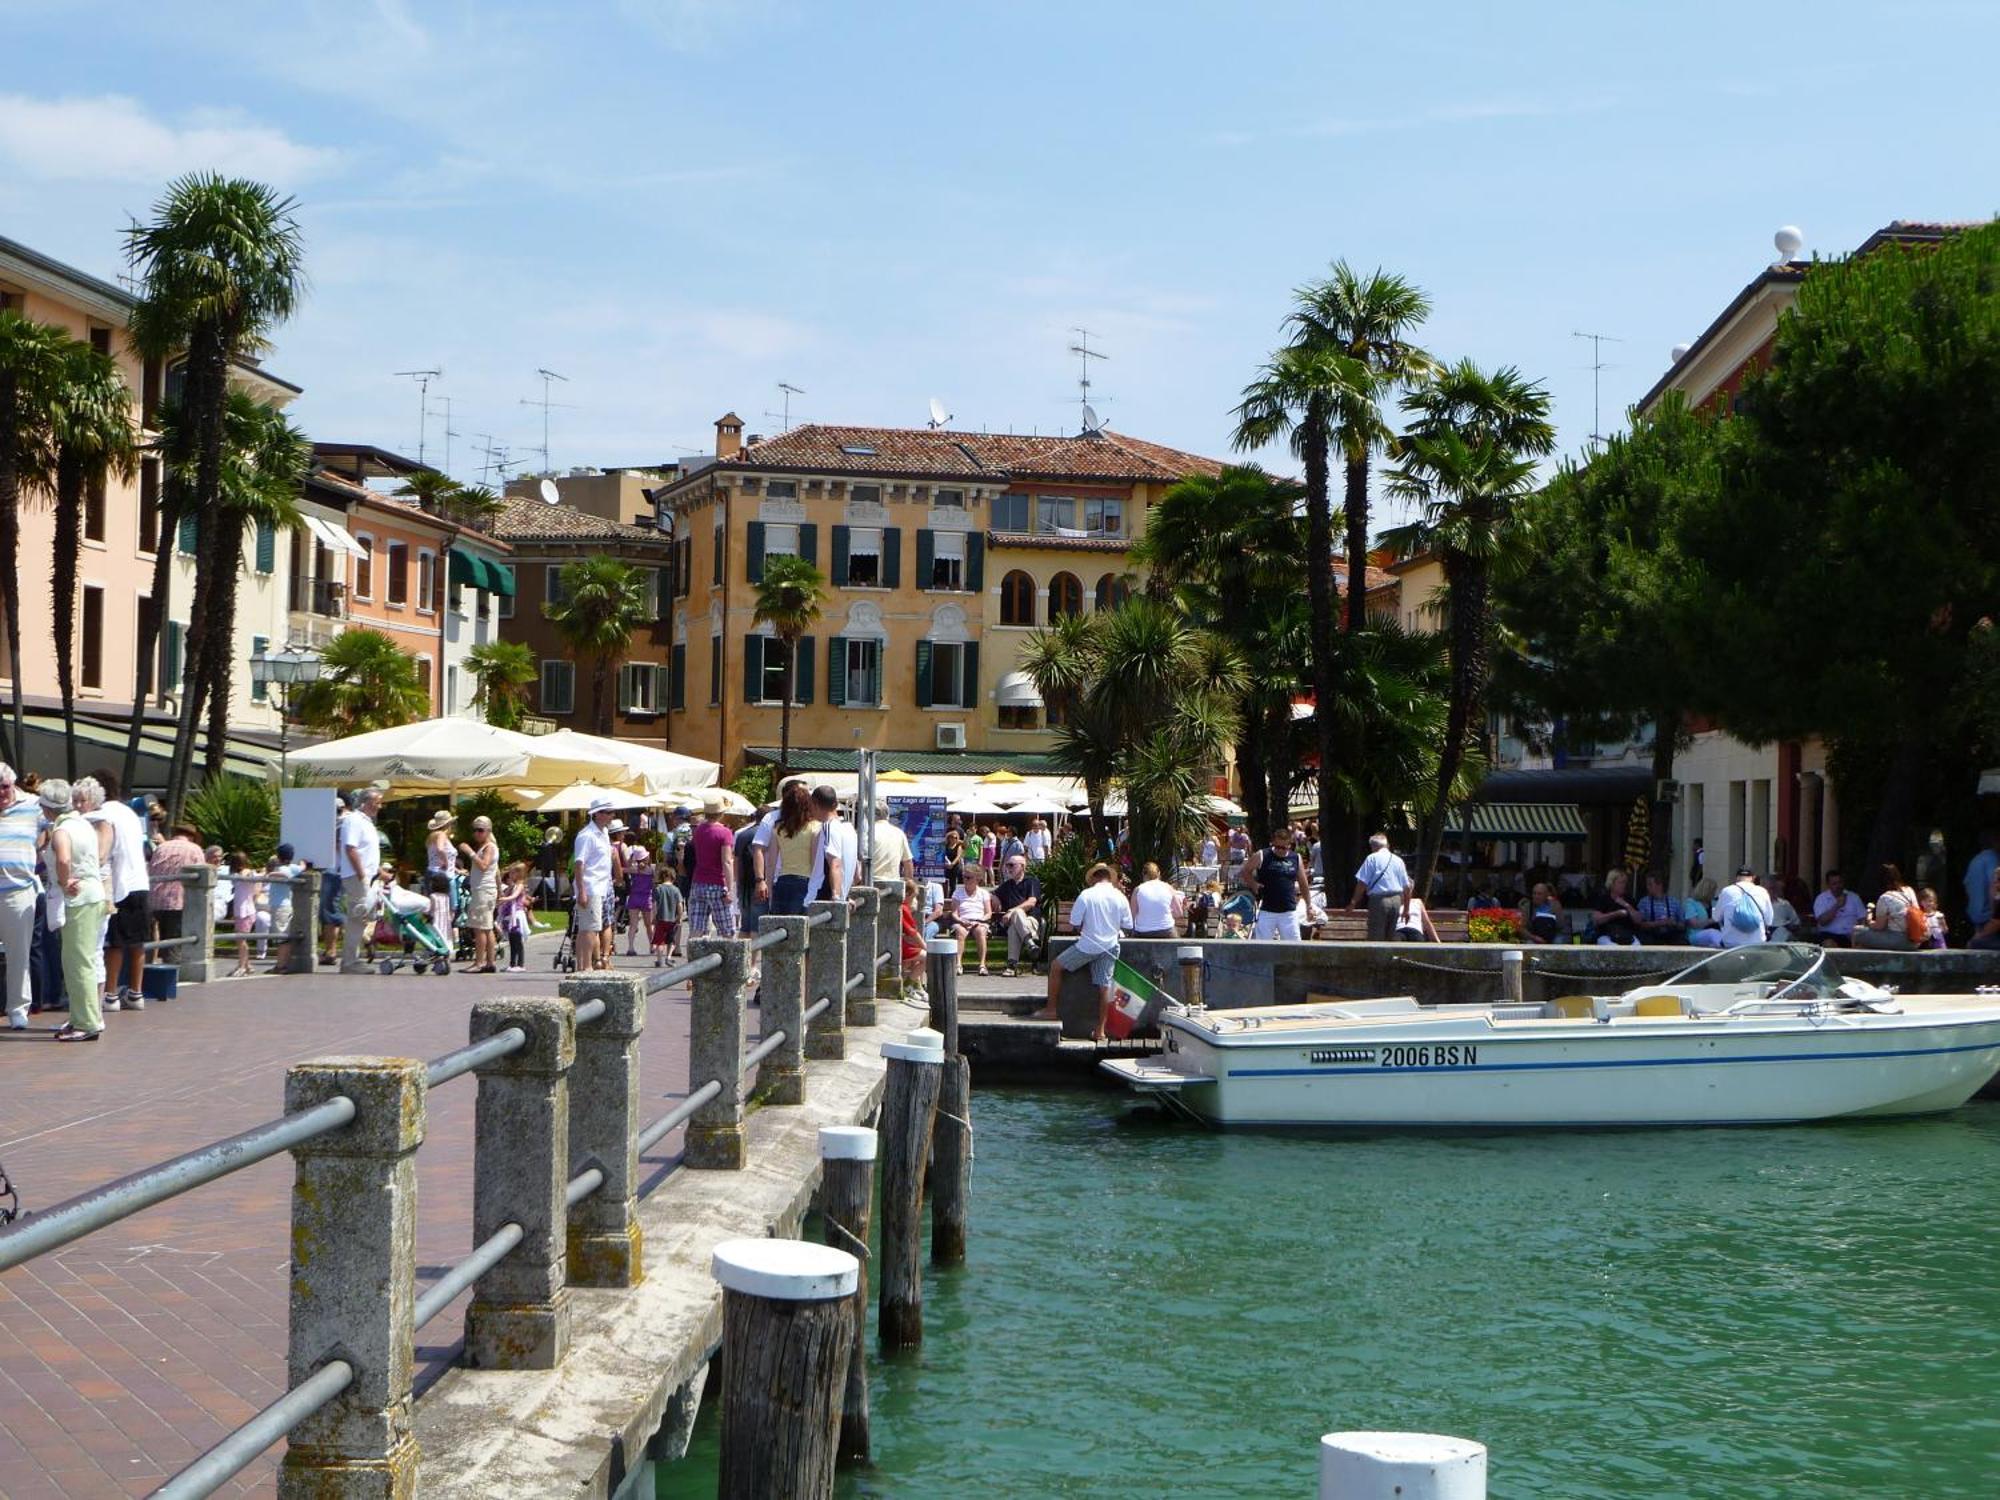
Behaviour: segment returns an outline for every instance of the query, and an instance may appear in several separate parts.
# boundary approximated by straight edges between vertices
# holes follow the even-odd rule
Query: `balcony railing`
[[[290,607],[293,612],[305,613],[343,620],[347,616],[345,584],[337,580],[295,577],[292,581]]]

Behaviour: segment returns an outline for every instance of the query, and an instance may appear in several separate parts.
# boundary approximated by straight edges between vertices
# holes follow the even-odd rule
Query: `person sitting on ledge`
[[[1111,866],[1100,861],[1087,871],[1085,888],[1071,904],[1070,920],[1078,938],[1049,965],[1046,1007],[1033,1019],[1060,1020],[1057,1002],[1064,974],[1088,968],[1099,1003],[1092,1040],[1103,1042],[1113,994],[1114,969],[1119,956],[1121,934],[1131,927],[1131,910],[1125,896],[1113,880]]]

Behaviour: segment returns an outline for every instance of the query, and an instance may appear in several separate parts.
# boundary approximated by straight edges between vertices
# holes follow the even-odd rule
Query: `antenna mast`
[[[538,399],[522,398],[519,404],[540,407],[542,412],[542,441],[539,449],[542,459],[542,473],[552,473],[549,448],[550,421],[549,414],[552,408],[575,409],[569,404],[552,401],[550,393],[552,380],[567,383],[567,377],[546,368],[538,368],[536,372],[542,382],[542,396]]]
[[[783,431],[788,433],[791,425],[789,413],[790,397],[794,394],[805,394],[804,389],[785,381],[781,381],[776,384],[782,395],[782,412],[777,414],[766,412],[766,416],[779,416],[783,424]]]
[[[1601,370],[1608,367],[1601,357],[1601,345],[1605,342],[1623,342],[1623,339],[1600,333],[1579,331],[1572,334],[1576,338],[1589,340],[1593,347],[1593,358],[1590,366],[1593,376],[1593,419],[1590,439],[1594,444],[1605,441],[1601,432],[1600,407]]]
[[[434,380],[441,378],[442,372],[441,368],[424,369],[393,372],[399,378],[410,378],[418,382],[420,394],[420,417],[417,461],[420,466],[425,464],[426,422],[429,409],[427,397],[428,385]]]
[[[1078,356],[1080,361],[1079,382],[1080,429],[1087,431],[1090,427],[1090,392],[1092,384],[1090,377],[1091,359],[1101,360],[1109,358],[1107,354],[1089,347],[1088,341],[1092,334],[1089,329],[1074,326],[1070,331],[1078,337],[1069,347],[1069,352]]]
[[[451,443],[453,438],[460,435],[452,426],[452,399],[448,396],[440,397],[443,410],[444,425],[445,457],[441,472],[449,477],[451,468]]]

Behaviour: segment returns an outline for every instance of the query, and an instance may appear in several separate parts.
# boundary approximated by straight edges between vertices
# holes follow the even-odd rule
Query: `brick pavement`
[[[145,1494],[284,1389],[290,1162],[279,1157],[151,1209],[0,1277],[0,1497],[8,1500]],[[554,993],[554,935],[533,939],[524,975],[287,976],[210,983],[137,1013],[107,1016],[107,1034],[98,1044],[58,1046],[48,1040],[46,1016],[29,1033],[0,1032],[0,1156],[28,1208],[46,1208],[78,1192],[278,1115],[287,1064],[330,1053],[431,1057],[464,1043],[471,1003],[492,992]],[[419,1289],[470,1250],[472,1080],[443,1085],[430,1099],[428,1137],[419,1154]],[[655,1116],[687,1091],[687,988],[654,997],[642,1057]],[[419,1389],[449,1365],[460,1337],[463,1299],[419,1334]],[[276,1447],[223,1494],[270,1494],[280,1448]],[[654,1179],[668,1171],[680,1148],[677,1134],[648,1155]]]

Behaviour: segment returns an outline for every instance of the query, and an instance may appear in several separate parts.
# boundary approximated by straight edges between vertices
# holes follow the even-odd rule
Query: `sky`
[[[127,4],[0,0],[8,73],[0,88],[0,232],[102,277],[124,272],[122,232],[178,173],[201,168],[261,178],[296,197],[312,289],[302,312],[276,332],[267,365],[306,390],[291,411],[312,437],[417,452],[419,391],[401,371],[435,368],[423,456],[441,466],[448,397],[452,473],[477,480],[489,444],[540,467],[542,369],[552,370],[549,455],[554,466],[644,464],[712,448],[714,418],[733,408],[755,433],[779,430],[786,381],[793,420],[920,426],[937,396],[961,428],[1049,432],[1078,426],[1076,328],[1089,329],[1096,408],[1114,429],[1222,458],[1239,392],[1279,340],[1292,289],[1337,259],[1403,273],[1433,299],[1419,339],[1435,355],[1517,367],[1551,391],[1564,453],[1582,448],[1594,424],[1590,332],[1600,333],[1605,431],[1773,255],[1772,231],[1796,223],[1812,252],[1838,255],[1893,218],[1979,219],[1998,209],[2000,3],[1820,3],[1811,7],[1621,0],[1368,4],[639,0],[514,6],[478,0]]]

